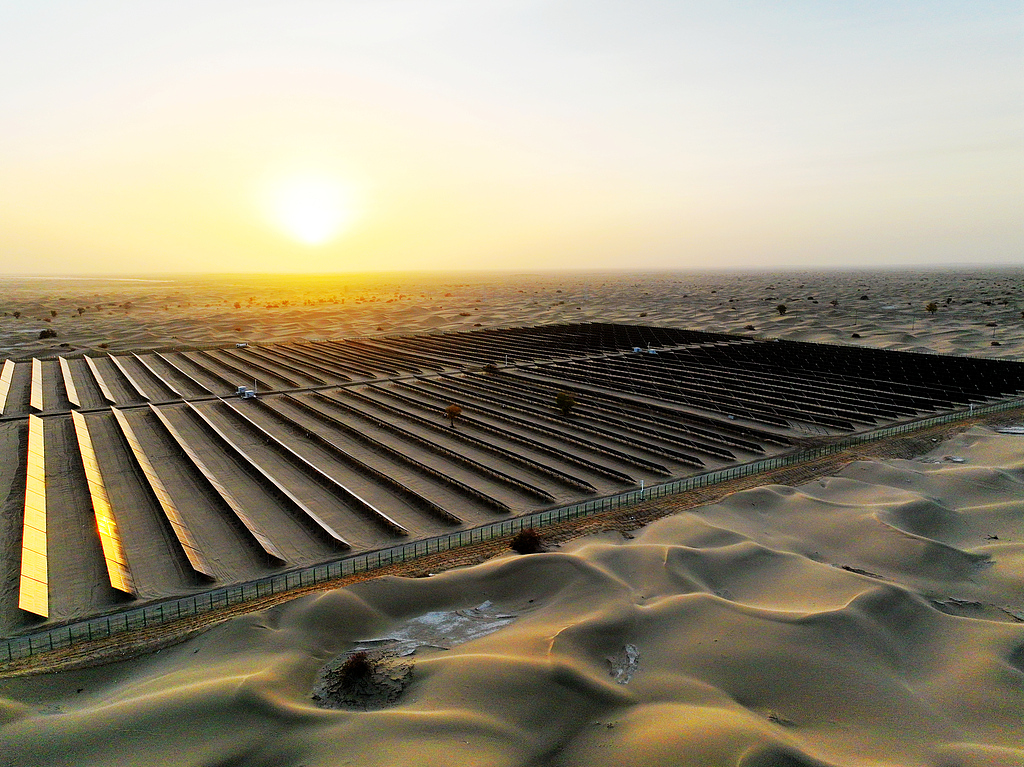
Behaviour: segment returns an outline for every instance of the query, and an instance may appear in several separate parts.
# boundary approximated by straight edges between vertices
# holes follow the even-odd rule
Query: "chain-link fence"
[[[847,437],[826,445],[687,477],[662,484],[520,516],[470,529],[347,557],[336,561],[278,574],[249,582],[164,601],[4,640],[0,645],[0,664],[36,654],[212,611],[304,586],[320,583],[476,543],[510,536],[526,528],[536,528],[683,492],[824,457],[864,443],[974,416],[1022,407],[1024,400],[1017,399],[962,410]]]

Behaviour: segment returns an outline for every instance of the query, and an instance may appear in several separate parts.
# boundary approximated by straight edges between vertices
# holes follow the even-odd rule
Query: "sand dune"
[[[587,321],[644,323],[729,333],[749,333],[812,342],[856,344],[886,349],[1016,359],[1024,356],[1024,269],[954,270],[884,272],[652,273],[423,274],[177,277],[149,282],[82,280],[7,279],[0,294],[0,353],[16,358],[97,350],[134,351],[175,346],[217,345],[242,340],[269,343],[304,339],[459,330],[481,327]],[[42,329],[55,329],[58,338],[39,340]],[[934,315],[925,310],[930,302],[938,304]]]
[[[609,534],[578,540],[546,554],[502,556],[485,564],[419,579],[381,578],[227,622],[185,643],[150,656],[103,667],[0,681],[0,764],[132,765],[744,765],[931,765],[935,767],[1024,764],[1024,546],[1021,542],[1024,489],[1024,437],[976,427],[916,460],[858,461],[836,476],[799,487],[765,486],[656,522],[629,540]],[[397,701],[371,711],[319,707],[311,697],[321,668],[360,647],[383,656]]]

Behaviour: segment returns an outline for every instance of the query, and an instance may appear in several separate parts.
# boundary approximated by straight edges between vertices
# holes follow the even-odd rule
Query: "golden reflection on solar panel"
[[[72,416],[101,543],[110,583],[113,588],[132,595],[136,594],[133,580],[112,509],[105,488],[104,481],[95,454],[85,416],[73,411]]]
[[[212,579],[214,576],[210,567],[198,546],[187,524],[177,508],[135,434],[125,414],[116,408],[110,408],[139,466],[142,470],[175,535],[194,570]]]
[[[43,419],[31,414],[28,419],[28,443],[20,582],[19,587],[19,608],[43,617],[48,617],[48,587],[45,482]]]
[[[13,376],[15,369],[15,363],[9,359],[4,362],[2,371],[0,374],[0,415],[4,415],[7,405],[7,401]]]

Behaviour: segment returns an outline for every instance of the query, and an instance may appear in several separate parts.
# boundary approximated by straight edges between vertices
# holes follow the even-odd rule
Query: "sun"
[[[349,196],[340,184],[331,179],[306,176],[288,179],[276,186],[272,194],[271,207],[276,223],[287,235],[304,244],[313,246],[326,243],[350,226],[355,215]]]

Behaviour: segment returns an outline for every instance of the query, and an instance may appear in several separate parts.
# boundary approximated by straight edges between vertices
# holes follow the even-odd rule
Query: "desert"
[[[1019,0],[975,2],[559,2],[451,0],[221,0],[211,3],[83,1],[0,5],[0,767],[343,767],[677,767],[1024,767],[1024,7]]]
[[[385,577],[302,597],[217,624],[158,650],[82,668],[8,672],[0,682],[4,706],[1,761],[12,764],[366,764],[999,765],[1024,763],[1019,712],[1024,706],[1024,551],[1020,542],[1024,456],[1019,409],[898,457],[862,456],[805,483],[752,487],[646,525],[551,541],[542,553],[522,555],[506,549],[478,564],[414,577]],[[5,298],[5,340],[10,357],[177,349],[395,334],[405,327],[443,331],[605,319],[691,329],[778,337],[1014,360],[1022,347],[1020,270],[970,273],[722,274],[461,276],[433,281],[398,275],[302,281],[293,293],[269,285],[243,334],[228,320],[257,288],[228,281],[70,284],[37,284],[26,280]],[[55,347],[17,339],[17,324],[52,305],[131,305],[129,309],[78,314],[59,326]],[[346,659],[365,651],[372,668],[353,688],[337,681]],[[116,338],[132,322],[137,348]],[[444,508],[459,514],[458,498]]]
[[[114,280],[93,278],[57,279],[8,277],[4,282],[0,352],[15,360],[35,355],[196,347],[250,340],[268,344],[293,340],[468,330],[477,327],[524,326],[565,322],[640,322],[729,333],[747,332],[793,340],[860,345],[884,349],[1011,359],[1024,357],[1020,339],[1023,271],[1018,267],[965,267],[957,268],[882,270],[823,270],[688,272],[486,272],[313,275],[150,276]],[[55,338],[39,339],[41,330],[55,330]]]

